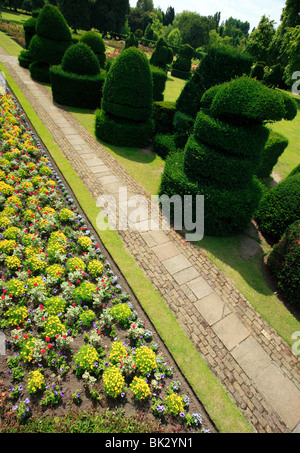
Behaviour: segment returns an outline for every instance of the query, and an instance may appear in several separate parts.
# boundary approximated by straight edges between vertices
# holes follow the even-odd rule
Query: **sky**
[[[285,4],[285,0],[201,0],[153,0],[154,6],[156,8],[160,7],[164,13],[168,7],[171,6],[175,9],[175,14],[179,13],[185,10],[198,13],[204,16],[213,15],[217,12],[221,11],[221,22],[232,16],[234,18],[239,19],[244,22],[247,21],[250,23],[250,33],[254,27],[257,27],[260,20],[264,14],[272,20],[276,21],[275,28],[280,24],[280,17]],[[130,0],[130,7],[136,7],[136,0]]]

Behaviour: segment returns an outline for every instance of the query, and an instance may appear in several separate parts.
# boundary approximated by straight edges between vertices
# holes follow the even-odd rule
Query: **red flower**
[[[41,353],[44,354],[46,352],[45,349],[41,349]]]

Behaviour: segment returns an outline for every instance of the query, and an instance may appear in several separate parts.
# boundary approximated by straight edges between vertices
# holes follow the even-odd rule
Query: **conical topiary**
[[[89,46],[82,42],[68,48],[63,58],[61,65],[53,66],[50,69],[50,73],[52,92],[54,101],[60,104],[89,109],[95,109],[100,107],[102,93],[102,89],[105,77],[105,72],[100,69],[99,61]]]
[[[112,65],[107,75],[103,89],[103,94],[101,108],[96,114],[96,133],[99,138],[109,143],[122,146],[143,146],[149,144],[153,133],[153,122],[151,118],[152,111],[153,95],[152,79],[149,62],[146,56],[141,50],[133,47],[124,50]]]
[[[173,60],[173,52],[172,48],[168,46],[167,42],[162,38],[161,38],[157,41],[154,52],[152,54],[150,60],[150,64],[154,66],[156,66],[164,70],[166,70],[166,68],[167,64],[171,64]]]
[[[206,235],[221,236],[235,234],[244,230],[253,216],[261,197],[261,187],[255,176],[256,169],[259,164],[262,152],[270,132],[264,123],[268,122],[279,121],[287,116],[286,102],[280,92],[267,88],[258,81],[247,76],[243,76],[210,89],[202,97],[205,109],[199,111],[194,126],[193,133],[189,138],[183,152],[169,154],[161,183],[159,194],[171,196],[175,194],[184,195],[192,195],[194,204],[196,195],[204,195],[204,222]]]
[[[65,19],[57,7],[50,4],[46,4],[41,11],[38,18],[36,26],[36,33],[32,38],[29,47],[29,53],[33,62],[29,68],[32,77],[37,80],[44,82],[50,82],[49,67],[52,65],[57,65],[61,63],[64,53],[72,44],[72,38],[70,30]]]
[[[100,34],[93,31],[87,31],[81,36],[80,41],[81,42],[87,44],[92,50],[96,56],[98,60],[99,64],[101,68],[104,68],[106,59],[105,48],[105,44]]]
[[[186,44],[179,47],[178,55],[176,61],[174,61],[171,73],[172,76],[186,80],[191,76],[191,64],[194,52],[194,50],[190,45]]]

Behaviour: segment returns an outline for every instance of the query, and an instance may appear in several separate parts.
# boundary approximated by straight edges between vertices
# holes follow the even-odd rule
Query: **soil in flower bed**
[[[120,410],[125,417],[146,418],[153,421],[153,429],[165,432],[217,432],[204,408],[185,379],[124,278],[86,218],[74,195],[13,95],[0,96],[0,277],[0,329],[6,337],[6,354],[0,357],[0,414],[3,432],[9,431],[10,421],[15,417],[24,424],[31,417],[64,416],[74,409],[82,413],[92,410],[99,413]],[[105,381],[104,376],[107,371],[112,373]]]

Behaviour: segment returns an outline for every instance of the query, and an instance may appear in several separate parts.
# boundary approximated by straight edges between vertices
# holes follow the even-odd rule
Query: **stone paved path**
[[[152,284],[160,293],[209,367],[225,388],[232,400],[239,408],[257,432],[300,432],[300,360],[286,343],[253,308],[234,286],[207,257],[204,252],[192,243],[187,243],[173,229],[165,230],[166,224],[157,218],[159,229],[155,230],[147,222],[147,203],[143,203],[139,221],[127,229],[119,229],[118,233],[129,251]],[[53,105],[51,93],[47,88],[31,80],[29,72],[19,66],[16,57],[10,57],[0,46],[0,59],[49,131],[57,144],[96,201],[102,194],[113,195],[120,209],[120,219],[124,219],[126,204],[118,199],[119,187],[127,187],[128,199],[132,195],[141,195],[150,203],[150,196],[124,169],[76,120],[72,115],[59,106]],[[0,355],[3,349],[0,336]]]

